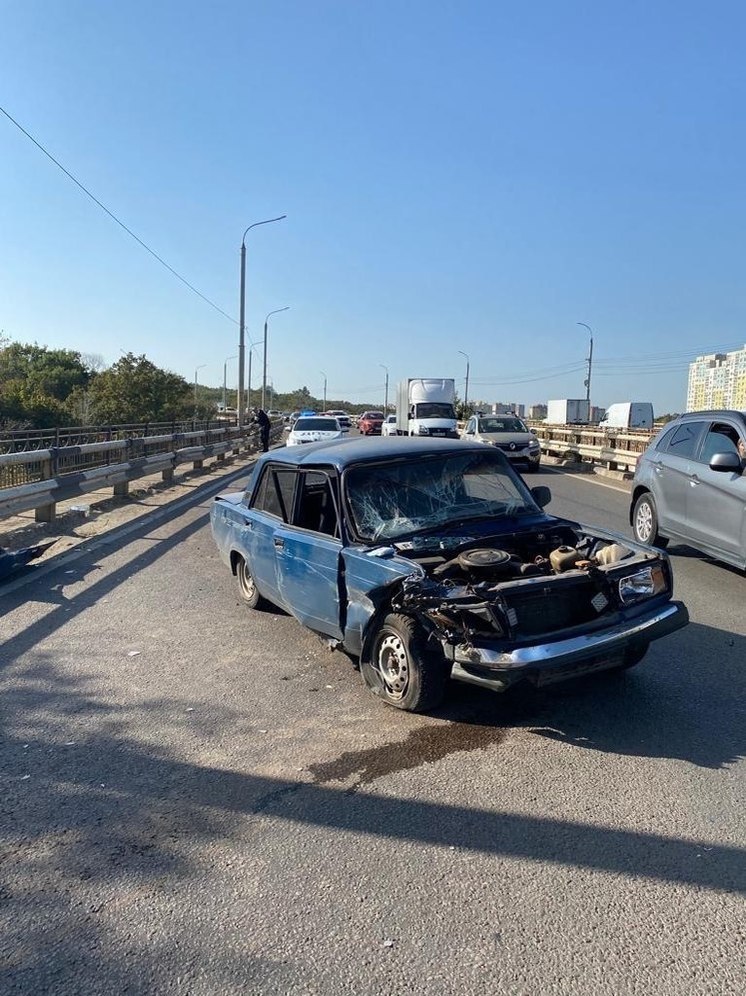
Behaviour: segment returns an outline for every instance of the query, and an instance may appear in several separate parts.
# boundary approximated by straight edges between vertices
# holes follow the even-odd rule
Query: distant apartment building
[[[743,349],[723,354],[711,354],[698,357],[690,364],[687,397],[687,411],[724,408],[746,410],[746,345]]]
[[[540,403],[529,406],[528,417],[531,420],[542,420],[546,419],[548,411],[548,406],[544,403]]]
[[[516,403],[510,403],[496,402],[491,405],[492,414],[496,415],[505,414],[515,414],[521,417],[525,417],[525,405]]]

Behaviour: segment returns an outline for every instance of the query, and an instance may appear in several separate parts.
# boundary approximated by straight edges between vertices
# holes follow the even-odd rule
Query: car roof
[[[352,465],[379,462],[386,458],[400,460],[448,451],[464,453],[471,451],[485,453],[484,444],[452,439],[423,439],[419,437],[390,437],[363,438],[359,437],[339,439],[273,450],[261,456],[257,462],[257,466],[270,461],[293,465],[323,465],[332,466],[341,471]],[[497,454],[497,450],[490,448],[490,452]]]
[[[743,410],[719,409],[709,410],[694,411],[683,413],[671,421],[678,421],[692,418],[713,417],[734,417],[743,421],[746,420],[746,411]]]

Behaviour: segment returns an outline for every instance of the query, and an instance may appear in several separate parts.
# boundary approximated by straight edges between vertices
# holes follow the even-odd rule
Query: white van
[[[652,431],[654,424],[653,404],[649,402],[621,402],[610,405],[599,425],[600,428],[614,428],[647,429]]]

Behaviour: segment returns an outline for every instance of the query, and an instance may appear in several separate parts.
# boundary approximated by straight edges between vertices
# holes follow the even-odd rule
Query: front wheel
[[[373,640],[367,660],[361,662],[361,672],[367,686],[389,705],[402,710],[420,712],[437,707],[444,697],[448,675],[447,663],[438,645],[428,643],[420,626],[410,617],[399,614],[389,614],[383,620]]]
[[[239,557],[236,564],[236,576],[240,599],[251,608],[261,608],[268,603],[259,592],[254,579],[244,558]]]
[[[668,539],[661,536],[658,530],[658,521],[655,501],[651,493],[645,492],[638,498],[634,508],[633,517],[633,529],[634,535],[638,542],[649,545],[664,548],[668,543]]]

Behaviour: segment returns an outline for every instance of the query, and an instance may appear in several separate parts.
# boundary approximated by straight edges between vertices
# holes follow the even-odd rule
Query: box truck
[[[421,378],[406,378],[398,383],[396,412],[397,420],[397,435],[438,436],[452,438],[458,438],[455,404],[455,381],[451,379]]]
[[[560,399],[548,401],[546,423],[561,425],[580,424],[588,424],[590,419],[590,407],[587,399]]]
[[[621,428],[653,430],[654,424],[653,406],[651,402],[621,402],[610,405],[599,425],[600,428]]]

